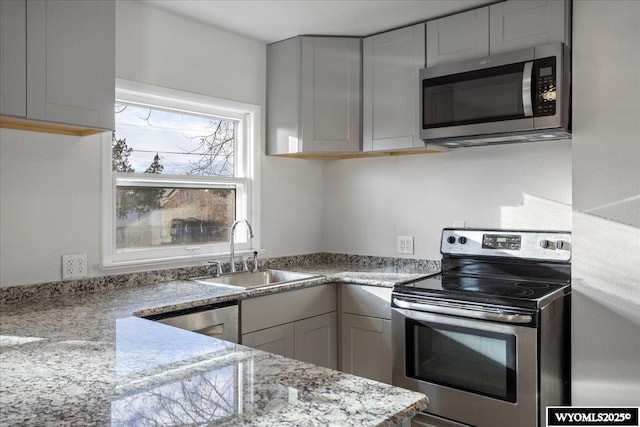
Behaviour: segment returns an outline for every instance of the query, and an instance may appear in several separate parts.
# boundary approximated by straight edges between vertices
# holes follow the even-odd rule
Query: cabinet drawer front
[[[318,286],[248,299],[241,301],[241,333],[243,334],[323,314],[336,310],[336,288],[332,283]]]
[[[385,319],[391,319],[391,310],[390,305],[392,288],[388,288],[362,285],[345,284],[341,286],[342,312]]]

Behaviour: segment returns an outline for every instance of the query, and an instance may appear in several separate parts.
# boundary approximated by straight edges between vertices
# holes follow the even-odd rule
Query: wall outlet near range
[[[87,254],[74,254],[72,255],[62,255],[62,279],[70,279],[83,278],[87,277]]]
[[[414,240],[413,236],[397,236],[397,252],[400,254],[414,254]]]

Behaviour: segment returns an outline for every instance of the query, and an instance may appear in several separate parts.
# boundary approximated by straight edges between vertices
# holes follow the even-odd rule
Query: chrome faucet
[[[240,223],[244,223],[248,230],[250,239],[254,237],[254,235],[250,223],[245,219],[239,219],[234,222],[231,227],[230,234],[230,272],[236,272],[235,264],[234,259],[234,234],[236,226]]]

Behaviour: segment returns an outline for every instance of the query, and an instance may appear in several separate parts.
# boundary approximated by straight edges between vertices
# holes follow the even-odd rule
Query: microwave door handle
[[[524,64],[522,84],[522,96],[524,115],[526,117],[533,117],[532,94],[531,87],[532,79],[533,65],[533,61],[529,61]]]

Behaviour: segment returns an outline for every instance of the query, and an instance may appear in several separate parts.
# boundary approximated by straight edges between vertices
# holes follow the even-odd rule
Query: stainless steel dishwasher
[[[230,302],[165,313],[146,317],[147,319],[157,321],[172,326],[232,342],[238,343],[238,302]]]

